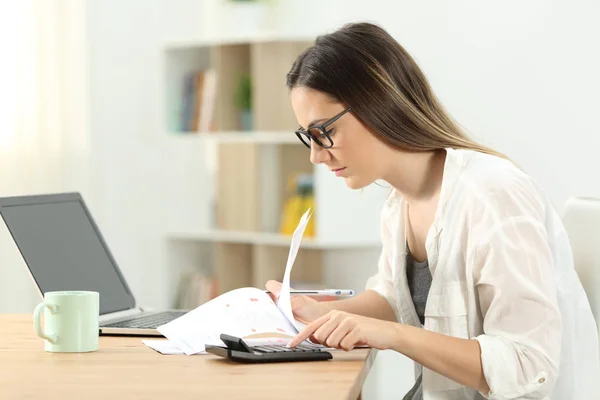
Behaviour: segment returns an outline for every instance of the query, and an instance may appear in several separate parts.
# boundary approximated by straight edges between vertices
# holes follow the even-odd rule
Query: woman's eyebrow
[[[312,121],[307,125],[310,126],[311,126],[317,123],[318,122],[325,121],[329,119],[327,118],[320,118],[322,119],[317,119]],[[301,129],[305,130],[303,129],[306,129],[300,125],[299,125]]]
[[[329,119],[327,118],[320,118],[322,119],[317,119],[310,122],[309,125],[310,126],[311,126],[317,123],[318,122],[325,121]]]

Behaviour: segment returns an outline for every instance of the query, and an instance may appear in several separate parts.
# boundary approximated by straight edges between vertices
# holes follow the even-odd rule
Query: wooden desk
[[[136,337],[100,337],[100,350],[92,353],[46,353],[43,348],[43,340],[35,335],[31,315],[0,315],[0,399],[42,399],[46,400],[95,399],[178,399],[270,399],[355,399],[359,397],[362,386],[374,359],[375,352],[364,349],[348,352],[334,352],[334,360],[330,361],[244,365],[233,363],[213,355],[162,355],[147,347]]]

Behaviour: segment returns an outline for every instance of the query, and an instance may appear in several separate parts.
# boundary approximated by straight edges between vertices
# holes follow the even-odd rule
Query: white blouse
[[[443,399],[599,399],[600,357],[598,350],[598,332],[587,297],[575,271],[568,237],[558,215],[538,185],[508,160],[474,151],[447,149],[441,192],[434,220],[426,238],[426,248],[432,280],[425,311],[425,329],[456,337],[479,340],[484,375],[491,390],[488,397],[472,389],[467,388],[426,368],[422,369],[424,400]],[[388,300],[400,323],[421,326],[412,302],[406,278],[405,204],[397,191],[391,191],[381,212],[382,250],[377,273],[367,281],[367,289],[375,290]],[[419,374],[422,367],[416,364],[416,370]]]

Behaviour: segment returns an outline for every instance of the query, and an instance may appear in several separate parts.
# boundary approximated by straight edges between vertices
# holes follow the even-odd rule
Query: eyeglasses
[[[319,146],[326,149],[333,147],[333,142],[330,136],[330,129],[328,132],[327,127],[335,122],[345,114],[351,110],[351,107],[348,108],[322,124],[312,125],[307,128],[307,130],[299,129],[294,132],[302,142],[302,143],[310,149],[311,147],[311,142],[314,141]]]

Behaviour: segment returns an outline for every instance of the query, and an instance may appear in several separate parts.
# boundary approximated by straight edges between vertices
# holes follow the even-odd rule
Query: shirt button
[[[538,382],[539,383],[541,384],[545,382],[545,378],[543,377],[539,379]]]

